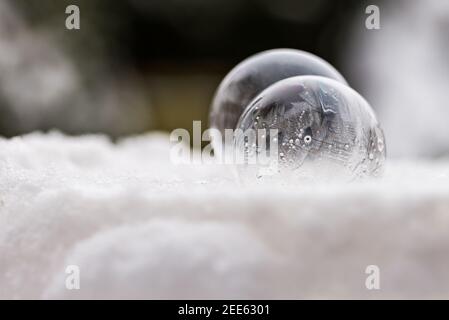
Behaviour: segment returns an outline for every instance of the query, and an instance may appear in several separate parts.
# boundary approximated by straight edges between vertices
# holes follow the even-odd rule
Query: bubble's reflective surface
[[[322,178],[326,180],[335,178],[352,179],[364,176],[375,176],[381,173],[386,156],[384,135],[369,104],[357,92],[345,85],[330,79],[314,76],[300,76],[279,81],[265,90],[254,99],[242,115],[237,126],[244,132],[263,129],[267,133],[251,140],[244,134],[237,135],[235,141],[236,152],[244,154],[244,164],[237,165],[239,175],[245,179],[270,179],[277,176],[287,180],[294,178]],[[271,154],[269,163],[256,163],[260,152],[260,147],[266,145]],[[278,131],[276,136],[270,135],[269,129]]]
[[[339,72],[327,62],[320,58],[304,51],[289,49],[274,49],[257,54],[245,60],[238,65],[227,75],[218,88],[211,106],[210,119],[210,126],[219,130],[224,137],[224,129],[235,129],[239,118],[250,101],[263,90],[277,81],[294,76],[305,75],[317,75],[330,78],[346,84],[346,82]]]

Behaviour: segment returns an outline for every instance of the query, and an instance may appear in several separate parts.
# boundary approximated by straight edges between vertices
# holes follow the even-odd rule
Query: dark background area
[[[356,16],[363,16],[366,3],[362,1],[249,0],[245,1],[231,0],[108,1],[104,0],[62,1],[3,0],[2,8],[13,12],[0,25],[0,49],[11,50],[17,61],[10,65],[0,61],[0,68],[7,71],[0,80],[0,135],[11,136],[33,131],[57,129],[70,134],[103,132],[114,137],[154,130],[171,130],[178,127],[191,129],[193,119],[207,123],[209,103],[219,82],[230,69],[246,57],[267,49],[287,47],[309,51],[322,57],[340,69],[350,26]],[[81,30],[67,30],[65,26],[65,8],[72,3],[78,5],[81,13]],[[37,43],[24,45],[28,38]],[[21,93],[27,91],[29,98]]]

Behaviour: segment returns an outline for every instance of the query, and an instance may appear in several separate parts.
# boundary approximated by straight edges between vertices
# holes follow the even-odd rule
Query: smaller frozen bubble
[[[304,51],[292,49],[272,49],[254,55],[246,59],[240,63],[228,73],[219,86],[212,102],[210,112],[210,127],[218,130],[224,138],[225,129],[230,129],[234,130],[241,115],[246,107],[251,101],[256,96],[265,89],[276,82],[290,77],[304,75],[316,75],[330,78],[345,84],[346,82],[342,75],[330,64],[319,57]],[[215,153],[220,153],[219,141],[212,141]],[[253,119],[255,125],[265,125],[258,118]]]

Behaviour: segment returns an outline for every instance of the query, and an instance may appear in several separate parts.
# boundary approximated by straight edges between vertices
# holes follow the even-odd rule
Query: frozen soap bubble
[[[211,106],[210,117],[210,127],[218,129],[223,139],[225,129],[235,129],[238,121],[245,108],[254,97],[267,87],[280,80],[294,76],[305,75],[315,75],[322,76],[333,79],[346,84],[346,82],[342,75],[331,65],[322,59],[310,53],[298,50],[290,49],[274,49],[259,53],[246,59],[231,70],[221,83],[216,93]],[[216,140],[212,142],[215,152],[220,152],[219,141]]]
[[[328,180],[339,178],[350,180],[365,176],[376,176],[381,174],[386,155],[384,135],[372,109],[363,97],[349,87],[334,80],[317,76],[298,76],[279,81],[262,92],[252,101],[239,120],[235,140],[235,151],[239,176],[245,181],[265,180],[286,182],[299,179]]]

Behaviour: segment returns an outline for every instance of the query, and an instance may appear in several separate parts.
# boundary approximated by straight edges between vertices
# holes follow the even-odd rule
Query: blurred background
[[[386,133],[389,156],[411,156],[438,157],[449,152],[449,109],[446,105],[449,82],[449,2],[444,0],[344,1],[320,0],[140,0],[118,1],[94,0],[67,1],[45,0],[0,0],[0,135],[9,137],[35,131],[57,129],[69,134],[106,133],[113,138],[155,130],[171,131],[176,128],[191,129],[193,120],[203,120],[203,130],[207,128],[209,106],[215,90],[224,75],[241,60],[257,52],[273,48],[287,47],[309,51],[322,57],[339,69],[351,86],[365,96],[376,110]],[[67,30],[65,8],[71,4],[79,5],[81,15],[81,30]],[[370,3],[380,7],[381,30],[365,29],[366,8]]]

